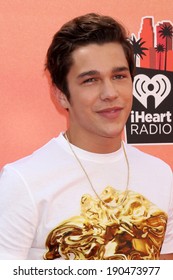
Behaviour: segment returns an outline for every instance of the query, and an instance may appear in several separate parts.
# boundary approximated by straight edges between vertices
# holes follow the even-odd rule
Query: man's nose
[[[109,81],[104,81],[102,85],[100,96],[101,99],[104,100],[109,99],[107,100],[112,100],[118,97],[118,95],[119,95],[117,86],[115,85],[115,81],[111,80],[107,80]]]

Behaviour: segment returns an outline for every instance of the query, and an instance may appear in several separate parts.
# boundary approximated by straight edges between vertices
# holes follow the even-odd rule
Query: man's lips
[[[123,108],[121,107],[113,107],[111,108],[107,108],[97,111],[98,114],[106,118],[113,119],[118,117]]]

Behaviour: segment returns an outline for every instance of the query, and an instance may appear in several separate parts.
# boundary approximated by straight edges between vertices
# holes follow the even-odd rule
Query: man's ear
[[[58,89],[56,89],[56,92],[55,92],[57,100],[58,100],[60,104],[64,109],[68,109],[69,107],[69,102],[65,94]]]

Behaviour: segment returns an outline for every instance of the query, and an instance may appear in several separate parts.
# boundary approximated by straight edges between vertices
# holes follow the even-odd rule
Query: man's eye
[[[126,77],[123,75],[116,75],[112,78],[115,79],[122,79]]]
[[[83,83],[91,83],[96,81],[96,78],[89,78],[85,80],[84,79]]]

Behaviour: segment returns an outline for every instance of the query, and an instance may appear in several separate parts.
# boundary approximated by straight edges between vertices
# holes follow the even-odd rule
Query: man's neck
[[[68,130],[67,130],[66,134],[70,143],[78,147],[79,148],[90,152],[95,153],[105,154],[114,152],[120,149],[121,145],[121,137],[105,137],[97,136],[89,137],[82,135],[79,134],[77,135],[70,132],[72,131]]]

